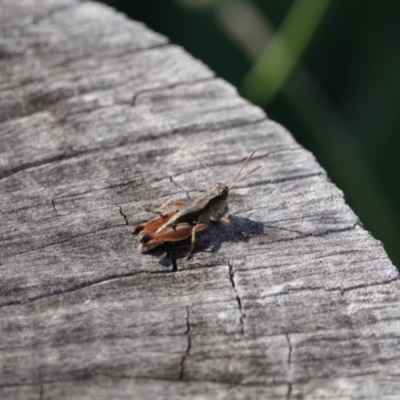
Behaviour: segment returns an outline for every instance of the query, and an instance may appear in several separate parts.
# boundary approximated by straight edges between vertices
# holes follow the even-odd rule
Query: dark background
[[[400,187],[398,183],[400,138],[398,131],[400,123],[398,95],[400,91],[400,2],[387,0],[379,2],[364,0],[281,0],[277,1],[215,0],[151,0],[141,1],[103,0],[108,4],[136,20],[143,21],[150,28],[165,35],[174,43],[182,46],[195,57],[200,59],[220,76],[235,85],[243,96],[262,106],[270,117],[287,127],[301,144],[314,153],[331,178],[344,192],[347,201],[359,216],[366,229],[383,242],[388,253],[394,263],[400,267]],[[287,52],[286,59],[280,51],[283,42]],[[288,72],[282,77],[281,71]]]

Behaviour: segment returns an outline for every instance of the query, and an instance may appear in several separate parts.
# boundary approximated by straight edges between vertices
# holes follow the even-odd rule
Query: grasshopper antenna
[[[228,186],[230,190],[233,186],[234,186],[239,182],[241,181],[250,175],[257,170],[261,168],[261,166],[258,166],[249,172],[245,174],[245,175],[234,181],[229,185]]]
[[[256,151],[253,151],[247,159],[243,164],[239,170],[227,185],[229,189],[230,189],[240,181],[244,179],[261,167],[262,166],[259,166],[247,173],[243,176],[239,176],[240,174],[246,166],[249,163]]]

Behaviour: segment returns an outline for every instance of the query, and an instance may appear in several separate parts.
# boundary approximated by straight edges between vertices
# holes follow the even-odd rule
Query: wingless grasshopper
[[[152,212],[160,215],[144,224],[133,227],[133,235],[139,234],[139,250],[144,253],[161,244],[181,241],[191,237],[191,248],[186,258],[191,258],[194,250],[196,234],[202,230],[206,229],[211,218],[230,226],[235,232],[239,233],[239,231],[230,219],[221,216],[227,205],[229,190],[236,184],[247,177],[261,167],[260,165],[241,177],[240,174],[253,157],[255,152],[254,150],[228,184],[218,183],[211,187],[201,196],[195,199],[188,204],[180,201],[170,200],[159,207]],[[169,206],[180,208],[162,215],[160,211]]]

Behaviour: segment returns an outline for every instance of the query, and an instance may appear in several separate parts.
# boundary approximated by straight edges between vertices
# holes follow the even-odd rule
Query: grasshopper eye
[[[228,193],[228,189],[226,186],[224,187],[220,190],[219,195],[223,197],[227,197]]]

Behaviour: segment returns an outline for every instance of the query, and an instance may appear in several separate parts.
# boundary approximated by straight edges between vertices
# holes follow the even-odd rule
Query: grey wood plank
[[[398,272],[388,258],[381,243],[364,230],[358,218],[346,204],[342,192],[332,184],[312,154],[303,149],[283,127],[268,118],[261,110],[238,96],[235,89],[166,38],[103,5],[93,2],[69,0],[3,0],[0,4],[0,315],[0,399],[140,398],[145,399],[254,399],[261,398],[394,399],[398,396],[400,305]],[[159,248],[143,256],[137,249],[137,239],[131,235],[132,226],[152,217],[145,207],[155,207],[172,198],[188,201],[216,182],[228,182],[252,150],[258,150],[251,164],[263,167],[231,191],[228,213],[247,239],[214,222],[199,236],[193,260],[186,260],[188,242]]]

